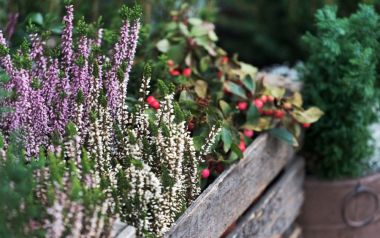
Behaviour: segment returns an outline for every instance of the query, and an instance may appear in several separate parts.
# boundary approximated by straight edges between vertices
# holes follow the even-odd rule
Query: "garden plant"
[[[158,71],[155,76],[162,79],[159,84],[174,85],[176,96],[182,109],[188,112],[188,129],[197,138],[205,137],[213,124],[221,121],[222,127],[220,141],[213,156],[209,158],[205,174],[218,176],[225,166],[232,163],[243,156],[245,149],[260,132],[268,131],[273,135],[282,139],[293,145],[298,146],[302,129],[310,127],[324,113],[316,107],[311,107],[306,110],[302,108],[303,100],[300,92],[287,89],[285,87],[271,84],[254,66],[241,62],[235,57],[229,57],[223,49],[217,46],[218,37],[214,31],[214,25],[199,18],[189,17],[185,10],[173,13],[172,20],[163,26],[166,26],[161,32],[162,37],[156,44],[159,62],[157,66]],[[156,93],[156,97],[160,97],[160,89]]]
[[[380,142],[372,136],[377,132],[369,127],[378,121],[379,99],[379,91],[376,84],[378,80],[379,44],[379,16],[371,5],[359,5],[358,11],[348,17],[337,17],[337,7],[325,7],[316,12],[316,22],[317,32],[313,34],[305,34],[304,40],[310,52],[303,71],[305,86],[304,91],[306,103],[314,103],[325,112],[325,116],[306,132],[303,153],[307,162],[308,176],[305,181],[305,201],[299,222],[304,226],[304,236],[310,238],[330,238],[342,236],[361,237],[377,237],[380,230],[380,224],[376,218],[378,211],[378,202],[380,182],[379,168],[372,163],[372,159],[375,145]]]
[[[374,151],[370,143],[372,137],[368,127],[377,120],[377,111],[379,106],[378,93],[376,88],[379,41],[379,33],[378,29],[379,17],[371,6],[361,5],[359,11],[347,18],[337,18],[337,7],[326,7],[318,11],[316,15],[317,27],[317,33],[304,35],[304,39],[311,54],[305,65],[304,77],[305,87],[304,91],[306,103],[314,103],[327,114],[312,128],[306,134],[304,150],[310,163],[310,169],[313,174],[331,179],[360,176],[370,169],[368,161]]]
[[[101,21],[87,23],[83,17],[75,18],[73,5],[66,1],[62,26],[55,27],[34,14],[27,23],[27,36],[19,43],[14,44],[0,31],[0,156],[0,236],[21,237],[115,237],[113,225],[120,221],[136,227],[138,237],[162,237],[202,191],[201,181],[210,182],[223,171],[225,167],[243,157],[244,151],[260,132],[267,132],[296,146],[300,145],[302,128],[308,128],[322,116],[323,112],[315,106],[304,109],[301,93],[281,86],[271,84],[254,66],[244,63],[217,46],[218,37],[212,23],[190,15],[188,5],[177,6],[168,19],[156,24],[154,33],[146,35],[141,21],[142,11],[140,6],[120,8],[119,35],[101,27]],[[146,50],[135,58],[139,43],[146,44]],[[138,68],[132,76],[132,68],[135,64]],[[145,39],[139,41],[141,30]],[[312,103],[314,99],[310,97],[307,101]]]
[[[92,31],[92,27],[80,20],[74,34],[73,15],[73,6],[68,4],[61,41],[61,48],[50,50],[46,48],[44,41],[38,34],[30,34],[30,41],[25,41],[20,50],[11,55],[2,34],[0,38],[1,65],[7,76],[3,86],[10,95],[2,99],[1,105],[11,110],[3,116],[1,125],[5,139],[2,143],[1,163],[4,173],[10,173],[5,182],[15,180],[22,186],[26,181],[36,186],[24,191],[12,185],[9,189],[17,197],[25,194],[29,207],[20,206],[25,200],[8,201],[16,204],[22,214],[27,212],[27,216],[7,217],[2,226],[8,235],[21,229],[19,236],[45,231],[48,237],[75,236],[112,236],[111,227],[116,218],[137,226],[139,234],[162,236],[180,213],[200,192],[197,167],[203,156],[209,152],[218,129],[213,127],[203,147],[196,151],[190,134],[186,132],[185,123],[181,121],[181,111],[172,107],[172,95],[166,95],[156,110],[149,109],[144,102],[149,92],[149,66],[142,82],[139,103],[129,108],[125,101],[129,73],[133,63],[140,25],[140,9],[123,7],[121,13],[124,20],[120,32],[120,36],[113,49],[114,55],[110,58],[100,53],[102,31]],[[30,176],[35,175],[34,180],[17,180],[8,168],[13,163]],[[26,149],[15,152],[11,139],[14,131],[18,131]],[[11,226],[18,224],[15,220],[22,223],[18,230],[13,231]],[[39,207],[46,208],[44,213],[34,211]],[[7,212],[7,203],[2,203],[2,211]]]

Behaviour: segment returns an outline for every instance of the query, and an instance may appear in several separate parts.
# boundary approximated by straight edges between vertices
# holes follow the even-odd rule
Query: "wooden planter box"
[[[287,143],[263,133],[248,147],[244,154],[244,158],[222,173],[196,200],[176,222],[171,230],[164,236],[170,238],[189,238],[200,237],[204,238],[233,237],[280,237],[292,224],[299,212],[303,199],[302,183],[304,175],[303,168],[304,164],[302,158],[294,158],[294,149]],[[117,236],[121,237],[135,237],[131,236]]]

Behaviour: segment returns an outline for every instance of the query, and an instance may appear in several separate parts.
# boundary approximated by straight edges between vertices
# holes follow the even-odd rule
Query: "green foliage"
[[[120,15],[123,20],[127,20],[134,21],[140,19],[140,18],[142,14],[142,10],[141,6],[137,5],[133,5],[135,6],[131,8],[126,5],[123,5],[120,10]]]
[[[313,35],[309,33],[305,35],[303,39],[307,44],[310,54],[305,66],[305,75],[304,79],[305,85],[304,91],[306,103],[314,103],[325,112],[325,116],[309,130],[306,136],[304,150],[307,155],[311,172],[321,177],[334,178],[359,176],[368,168],[367,160],[372,153],[373,148],[368,144],[372,137],[367,127],[376,119],[375,107],[378,105],[375,96],[376,66],[378,62],[379,38],[379,17],[371,6],[360,5],[359,10],[348,18],[337,18],[337,8],[329,6],[317,11],[316,16],[317,33]]]
[[[19,149],[19,145],[16,139],[13,139],[8,145],[8,149],[6,152],[4,147],[4,143],[0,143],[0,174],[1,178],[0,183],[0,237],[12,237],[16,238],[27,237],[43,237],[43,230],[42,228],[31,231],[25,230],[25,225],[34,220],[40,220],[44,215],[42,205],[39,201],[34,199],[34,191],[36,184],[33,174],[40,166],[38,163],[31,161],[28,165],[25,160],[25,159]],[[0,140],[3,141],[1,134],[0,136]],[[1,153],[4,152],[6,157]]]
[[[338,15],[346,16],[355,11],[357,8],[358,3],[374,4],[379,11],[380,4],[380,0],[282,0],[270,1],[262,0],[218,0],[219,13],[217,20],[217,32],[221,37],[221,46],[231,52],[238,52],[241,59],[260,67],[286,62],[293,63],[299,60],[305,59],[307,55],[299,39],[303,35],[305,31],[315,31],[312,22],[316,9],[323,7],[326,4],[337,4],[339,7]]]

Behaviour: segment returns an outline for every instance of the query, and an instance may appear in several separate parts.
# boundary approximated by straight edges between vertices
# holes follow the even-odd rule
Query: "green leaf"
[[[260,132],[269,129],[271,126],[271,118],[267,117],[261,117],[254,123],[248,123],[248,122],[244,124],[241,128],[246,129],[248,129]]]
[[[192,101],[194,101],[194,98],[193,97],[188,91],[184,90],[182,91],[181,91],[179,99],[179,102]]]
[[[249,75],[246,75],[244,79],[243,78],[243,83],[246,88],[251,92],[252,92],[252,94],[254,93],[256,86],[255,80]]]
[[[247,112],[247,123],[253,124],[257,122],[256,121],[260,118],[260,114],[257,108],[257,107],[252,104],[251,104]]]
[[[225,88],[232,93],[244,99],[247,99],[246,94],[244,90],[241,86],[234,83],[230,81],[225,83]]]
[[[288,143],[294,146],[298,146],[298,143],[296,139],[289,131],[284,128],[274,128],[269,130],[269,134]]]
[[[171,46],[167,52],[167,54],[168,58],[173,60],[175,62],[181,62],[183,61],[185,57],[186,47],[185,43],[181,42],[181,43],[174,45]]]
[[[198,18],[189,18],[188,21],[190,24],[195,26],[196,25],[201,25],[202,24],[202,20]]]
[[[224,127],[223,126],[221,134],[222,136],[223,146],[224,152],[228,152],[230,150],[232,143],[232,134],[230,130],[228,128]]]
[[[257,68],[249,64],[244,63],[240,62],[241,70],[242,71],[246,74],[251,75],[249,76],[254,77],[258,71]]]
[[[201,149],[204,142],[204,138],[201,136],[194,136],[193,139],[194,149],[195,147],[196,151],[199,151]]]
[[[191,30],[191,35],[195,37],[203,36],[208,34],[209,30],[202,25],[195,25]]]
[[[213,31],[209,31],[208,35],[210,39],[211,40],[215,42],[219,39],[218,38],[215,32]]]
[[[201,46],[212,56],[216,56],[217,54],[217,53],[214,48],[214,42],[212,42],[209,38],[205,36],[203,36],[195,38],[196,43],[200,46]]]
[[[313,123],[317,121],[324,114],[319,108],[315,107],[310,107],[308,110],[304,111],[294,111],[291,113],[292,115],[298,122],[303,123]]]
[[[187,37],[188,35],[189,37],[190,33],[187,26],[183,23],[182,22],[179,24],[179,28],[182,34]]]
[[[232,109],[231,108],[229,104],[223,100],[220,100],[219,103],[220,108],[221,108],[224,115],[225,116],[227,117],[230,113]]]
[[[39,13],[34,13],[30,14],[29,18],[31,22],[37,24],[41,26],[44,24],[44,20],[42,14],[38,12]]]
[[[203,98],[205,98],[207,96],[207,92],[208,86],[207,82],[206,82],[202,80],[197,80],[195,83],[195,87],[194,89],[198,97]]]
[[[170,47],[170,41],[169,43],[168,39],[163,39],[159,41],[156,45],[157,49],[161,52],[163,53],[167,53]]]
[[[200,61],[200,68],[201,72],[204,72],[208,70],[211,64],[211,58],[208,56],[204,56],[206,57],[202,57]]]
[[[266,84],[266,90],[268,94],[276,98],[281,98],[285,95],[286,89],[284,88],[268,86]]]
[[[231,148],[232,152],[236,154],[239,158],[243,158],[243,153],[238,146],[238,144],[237,146],[234,142],[231,146]]]
[[[237,161],[239,158],[240,157],[240,158],[243,156],[239,156],[239,155],[232,151],[228,157],[228,159],[227,160],[223,160],[222,163],[226,165],[230,165]]]
[[[57,34],[61,34],[62,32],[63,26],[61,25],[53,25],[55,26],[51,26],[50,29],[53,33]]]

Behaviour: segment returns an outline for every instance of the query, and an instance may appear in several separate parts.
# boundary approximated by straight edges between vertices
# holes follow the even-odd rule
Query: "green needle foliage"
[[[325,112],[325,116],[306,133],[304,150],[309,163],[309,168],[312,173],[321,177],[332,179],[337,178],[361,176],[368,169],[368,159],[372,154],[373,148],[369,143],[372,137],[367,127],[376,120],[376,109],[378,101],[375,96],[376,67],[378,62],[379,36],[379,17],[371,6],[361,4],[357,12],[346,18],[337,18],[337,7],[329,6],[317,11],[316,16],[316,25],[317,31],[315,35],[308,33],[302,38],[307,45],[310,53],[305,65],[304,88],[305,99],[307,104],[312,103]]]

